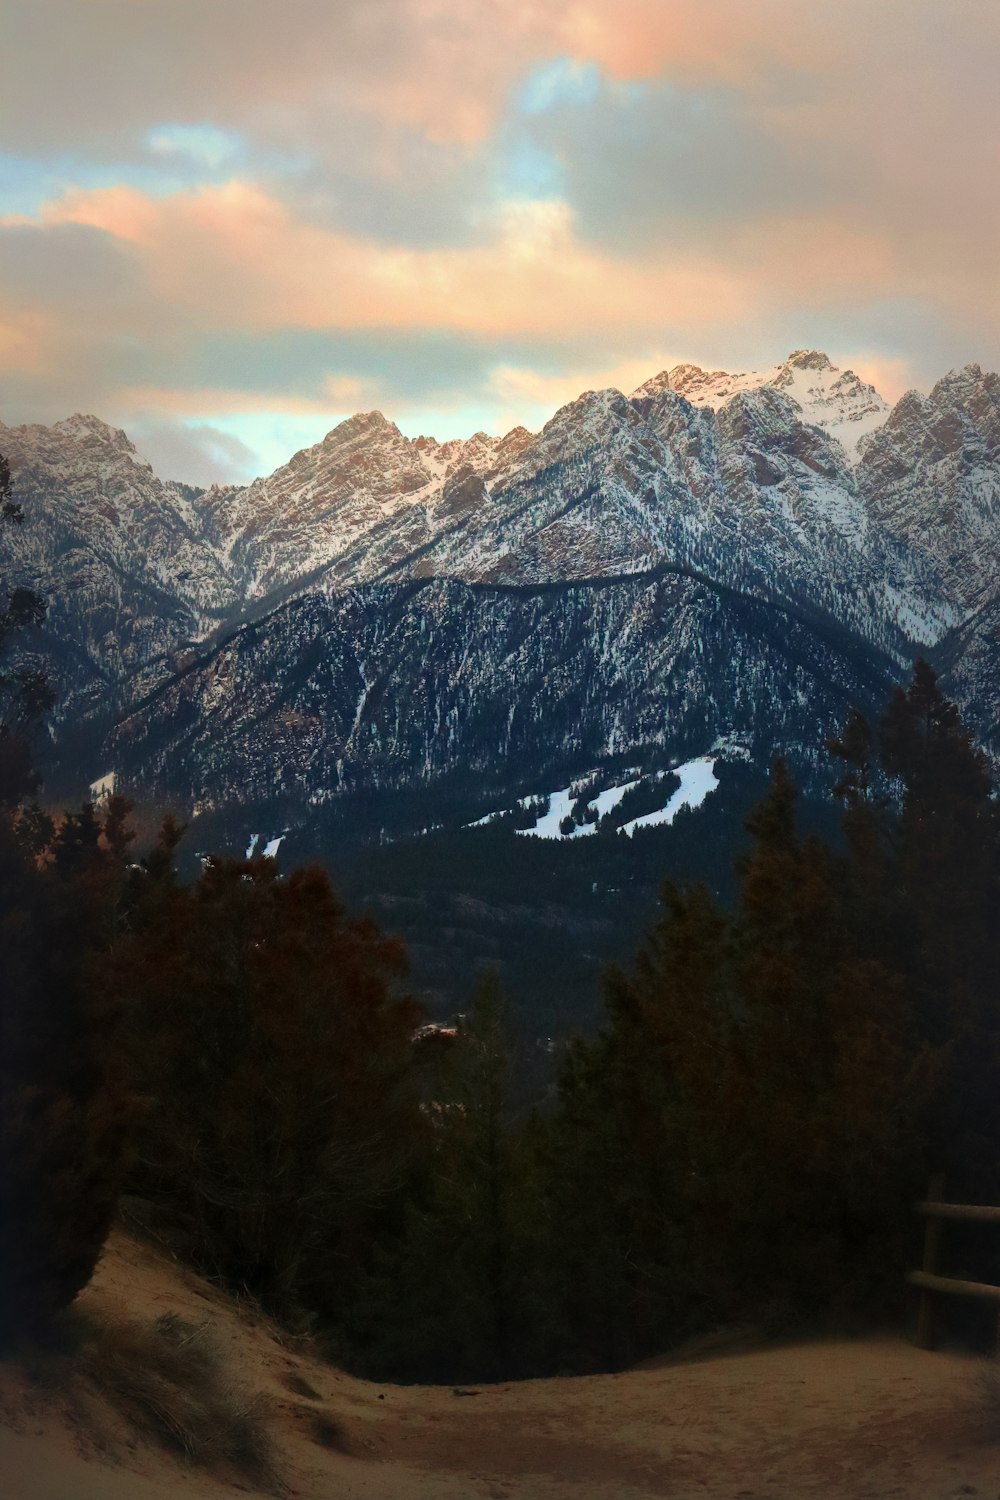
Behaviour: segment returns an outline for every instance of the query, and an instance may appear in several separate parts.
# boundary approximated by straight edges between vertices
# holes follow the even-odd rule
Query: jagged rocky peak
[[[557,433],[580,432],[597,437],[611,426],[634,423],[637,414],[630,400],[615,388],[607,388],[596,391],[589,390],[582,393],[574,400],[559,408],[543,427],[539,437],[543,440]]]
[[[852,370],[840,371],[823,351],[812,349],[794,350],[781,364],[765,370],[733,373],[718,370],[707,371],[691,363],[680,364],[650,379],[633,392],[633,399],[653,396],[667,388],[678,393],[694,405],[719,410],[740,394],[772,387],[783,391],[800,408],[802,421],[822,428],[841,443],[852,463],[859,457],[859,443],[886,421],[891,407],[871,385],[861,380]]]
[[[993,457],[1000,449],[1000,375],[983,371],[979,364],[969,364],[950,372],[936,383],[928,395],[909,389],[897,403],[884,426],[880,442],[869,445],[872,461],[893,446],[902,445],[902,455],[909,464],[913,456],[904,450],[918,444],[924,452],[940,458],[946,453],[964,451],[967,459],[971,459],[976,451],[983,449]]]
[[[379,409],[355,414],[341,422],[327,433],[319,446],[325,447],[342,445],[359,441],[377,440],[381,438],[403,437],[398,428]]]
[[[772,385],[766,385],[754,390],[739,391],[721,408],[717,419],[719,431],[733,441],[744,443],[751,441],[770,443],[790,433],[801,421],[799,408],[783,391]]]
[[[84,439],[94,439],[112,446],[134,452],[134,445],[123,430],[114,428],[93,414],[77,413],[54,424],[52,430],[69,438]]]
[[[548,466],[599,448],[614,448],[623,435],[627,436],[643,425],[643,418],[636,404],[615,388],[587,391],[558,410],[543,427],[537,436],[529,435],[520,445],[511,467],[538,473]]]
[[[858,472],[859,483],[872,515],[885,530],[928,560],[943,584],[949,604],[957,608],[960,617],[992,597],[1000,569],[1000,378],[972,364],[950,372],[926,396],[909,390],[897,404],[885,426],[867,442]]]
[[[836,485],[843,501],[849,505],[853,492],[853,484],[843,448],[820,426],[803,422],[800,405],[777,386],[765,385],[755,390],[740,391],[719,410],[716,419],[720,458],[732,483],[749,472],[755,485],[769,487],[784,484],[812,487],[816,481],[826,481]],[[852,530],[857,530],[857,517],[852,517]]]
[[[457,474],[470,472],[486,477],[511,467],[534,436],[527,428],[518,425],[500,438],[479,430],[467,439],[451,439],[441,443],[432,436],[421,435],[412,442],[430,479],[443,481]]]
[[[884,444],[893,433],[910,425],[915,421],[922,421],[927,407],[928,398],[915,388],[911,388],[902,395],[892,409],[879,434],[880,443]],[[875,451],[876,446],[873,441],[864,452]]]
[[[800,349],[791,352],[784,362],[783,369],[787,370],[836,371],[826,352],[814,349]]]
[[[709,372],[692,363],[681,363],[668,370],[661,371],[644,382],[632,392],[632,400],[655,397],[668,390],[683,396],[696,405],[716,405],[726,396],[719,396],[719,388],[739,378],[718,370]]]
[[[108,424],[92,414],[77,413],[49,426],[34,424],[12,427],[0,426],[3,450],[15,469],[24,465],[71,465],[74,471],[95,468],[104,473],[123,460],[127,461],[127,473],[134,467],[152,475],[151,466],[141,458],[125,432]]]
[[[979,364],[973,363],[951,371],[936,384],[929,395],[929,405],[936,410],[960,410],[974,425],[981,436],[996,439],[1000,434],[1000,376],[993,372],[984,372]]]

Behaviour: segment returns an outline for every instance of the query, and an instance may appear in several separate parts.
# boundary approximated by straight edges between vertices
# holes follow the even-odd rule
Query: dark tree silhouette
[[[47,820],[7,809],[0,813],[0,1139],[0,1328],[6,1336],[37,1327],[68,1304],[89,1280],[110,1229],[125,1167],[131,1101],[122,1048],[121,1006],[117,997],[95,982],[94,964],[114,940],[116,895],[128,843],[124,805],[112,803],[99,818],[90,806],[52,826]]]
[[[146,1110],[140,1130],[134,1192],[152,1202],[196,1263],[285,1311],[334,1307],[368,1246],[372,1214],[396,1180],[412,1144],[418,1100],[410,1085],[412,1033],[421,1012],[392,989],[406,962],[400,945],[382,936],[372,922],[347,915],[322,869],[310,866],[279,879],[274,860],[210,860],[193,888],[180,887],[173,878],[171,856],[178,830],[169,824],[139,884],[132,937],[116,950],[109,984],[128,997],[133,1020],[133,1065]]]

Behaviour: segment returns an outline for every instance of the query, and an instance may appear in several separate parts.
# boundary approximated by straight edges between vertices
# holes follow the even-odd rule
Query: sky
[[[540,424],[583,389],[625,389],[680,361],[733,370],[771,366],[797,347],[820,347],[894,398],[970,361],[1000,368],[1000,132],[996,112],[1000,14],[998,0],[2,0],[0,29],[0,420],[48,423],[83,410],[125,429],[162,476],[199,484],[241,481],[272,469],[356,410],[381,409],[409,435],[459,436]]]

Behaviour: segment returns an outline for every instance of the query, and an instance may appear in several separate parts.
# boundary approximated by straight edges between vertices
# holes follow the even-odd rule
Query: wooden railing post
[[[921,1288],[919,1304],[916,1343],[920,1349],[932,1349],[934,1340],[934,1308],[931,1291],[926,1288]],[[942,1226],[942,1220],[933,1214],[926,1219],[922,1270],[928,1274],[936,1274],[938,1266]],[[944,1197],[945,1177],[940,1173],[935,1173],[930,1178],[927,1197],[930,1202],[941,1202]]]

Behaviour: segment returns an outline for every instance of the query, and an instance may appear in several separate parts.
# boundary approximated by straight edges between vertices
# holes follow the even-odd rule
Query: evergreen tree
[[[28,735],[32,727],[52,704],[53,699],[46,674],[28,661],[21,661],[16,666],[0,669],[0,808],[14,809],[37,790],[39,782],[32,769]],[[34,591],[21,586],[0,592],[0,655],[9,647],[12,640],[40,625],[46,615],[46,602]],[[21,525],[24,521],[23,509],[14,497],[10,469],[6,459],[0,454],[0,525]]]
[[[742,868],[735,987],[742,1013],[734,1057],[742,1074],[741,1108],[731,1125],[743,1157],[731,1191],[757,1255],[744,1263],[761,1288],[801,1306],[855,1298],[879,1293],[899,1277],[893,1253],[883,1253],[884,1278],[878,1274],[879,1251],[904,1216],[917,1170],[915,1124],[920,1102],[913,1031],[899,978],[891,968],[858,951],[851,882],[843,860],[816,838],[799,839],[795,830],[795,790],[782,763],[775,766],[771,792],[747,823],[755,843]]]
[[[1000,937],[995,916],[1000,900],[1000,822],[989,765],[964,728],[956,706],[942,695],[930,665],[918,660],[909,686],[894,691],[876,734],[866,727],[870,762],[863,787],[858,784],[857,757],[847,745],[834,747],[850,769],[843,783],[848,831],[863,829],[867,863],[854,861],[865,877],[858,884],[869,918],[865,941],[870,954],[900,976],[924,1050],[925,1087],[930,1091],[926,1115],[926,1161],[931,1167],[945,1171],[954,1189],[989,1196],[1000,1190],[1000,1128],[995,1099],[1000,1070],[1000,1019],[995,978],[1000,962]]]
[[[391,988],[404,966],[404,952],[367,920],[348,917],[320,867],[304,868],[280,879],[273,860],[209,861],[194,888],[181,887],[173,878],[171,856],[178,830],[168,824],[147,870],[148,885],[138,901],[135,935],[117,952],[113,983],[129,996],[133,1019],[133,1063],[146,1104],[133,1191],[152,1202],[194,1262],[232,1284],[244,1286],[276,1310],[335,1313],[368,1250],[373,1215],[395,1184],[411,1147],[416,1108],[410,1039],[420,1011]]]
[[[723,1158],[709,1146],[713,1134],[721,1150],[726,1080],[719,1070],[720,1042],[730,1024],[725,985],[729,924],[704,887],[685,891],[668,884],[663,891],[664,914],[630,972],[612,971],[606,983],[609,1026],[595,1042],[578,1042],[571,1051],[561,1080],[560,1111],[551,1126],[553,1219],[558,1239],[557,1259],[566,1267],[563,1313],[573,1361],[616,1368],[686,1332],[703,1312],[713,1275],[704,1254],[696,1271],[692,1240],[695,1215],[711,1217]],[[694,1148],[699,1120],[702,1150]]]
[[[548,1353],[549,1312],[541,1287],[541,1258],[547,1242],[543,1223],[538,1143],[532,1126],[516,1119],[512,1100],[514,1051],[508,1010],[495,975],[488,975],[477,988],[470,1011],[460,1019],[450,1040],[428,1039],[437,1056],[423,1064],[425,1133],[422,1153],[396,1228],[378,1254],[362,1311],[365,1325],[356,1319],[351,1333],[369,1368],[417,1379],[492,1379],[535,1372]]]
[[[8,810],[0,814],[0,1136],[0,1328],[8,1334],[37,1327],[70,1302],[89,1280],[111,1225],[126,1164],[131,1101],[124,1061],[121,1006],[116,996],[96,981],[97,965],[113,939],[113,910],[125,844],[124,807],[113,804],[101,820],[89,805],[53,829],[43,818]]]
[[[768,795],[747,821],[754,845],[739,867],[740,900],[728,918],[704,889],[664,888],[662,914],[631,971],[608,976],[609,1026],[596,1043],[577,1045],[562,1083],[556,1197],[587,1226],[585,1256],[568,1251],[581,1304],[568,1307],[568,1321],[599,1363],[613,1364],[672,1341],[693,1326],[769,1308],[808,1309],[876,1301],[901,1286],[901,1245],[921,1170],[919,1117],[926,1095],[926,1069],[902,976],[858,942],[859,881],[849,875],[850,860],[796,831],[796,788],[779,760]]]

